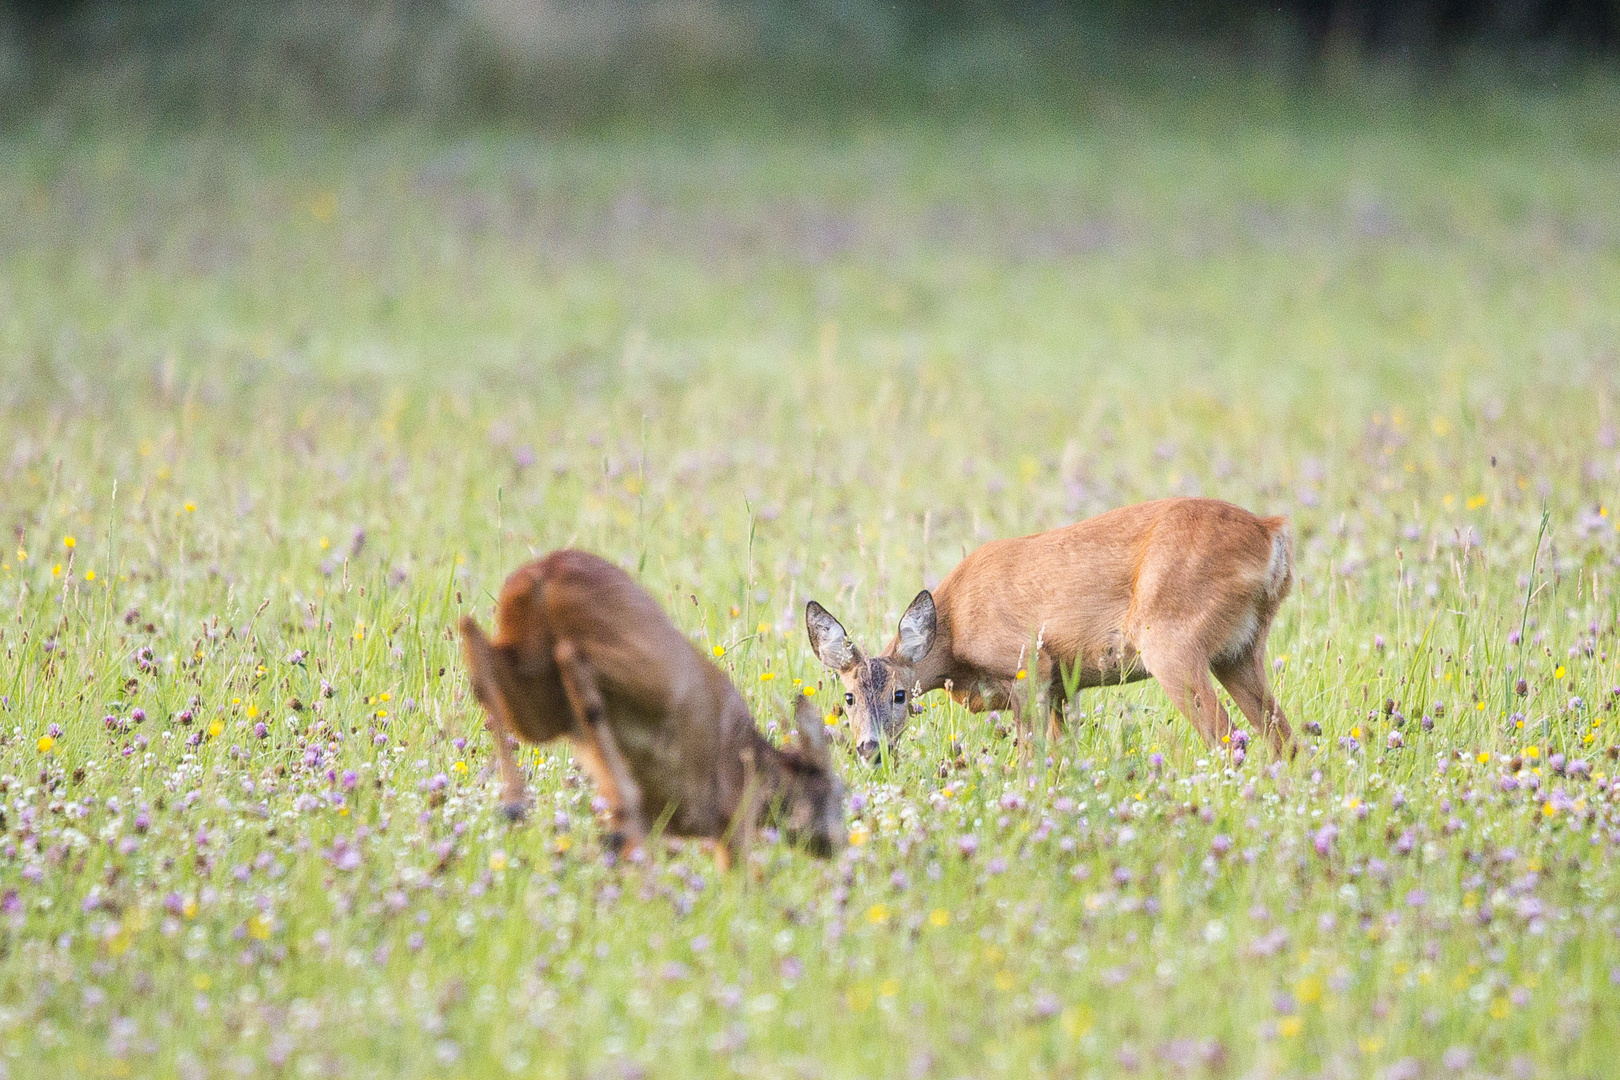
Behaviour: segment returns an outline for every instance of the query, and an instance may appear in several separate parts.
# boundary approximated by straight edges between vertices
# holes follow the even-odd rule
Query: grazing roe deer
[[[771,823],[818,854],[829,854],[843,839],[843,788],[832,764],[821,714],[801,694],[794,712],[799,735],[795,747],[779,750],[761,735],[747,706],[732,682],[675,627],[655,600],[616,565],[584,551],[560,550],[514,571],[502,588],[493,640],[468,615],[460,623],[472,688],[486,710],[503,782],[504,811],[514,820],[524,814],[524,783],[507,736],[538,743],[565,736],[607,802],[617,840],[637,849],[658,821],[670,835],[725,840],[733,851],[745,847],[754,827]]]
[[[1285,517],[1261,517],[1214,498],[1171,498],[1116,509],[1075,524],[1024,538],[990,541],[963,559],[934,590],[920,592],[899,620],[898,633],[880,655],[868,658],[850,641],[842,625],[813,599],[806,606],[806,624],[811,647],[823,663],[839,672],[858,753],[869,759],[903,730],[915,696],[942,687],[973,711],[1010,707],[1021,712],[1031,685],[1053,706],[1050,731],[1055,736],[1066,684],[1088,687],[1156,678],[1210,746],[1219,746],[1232,728],[1209,677],[1213,671],[1252,725],[1267,735],[1278,753],[1295,751],[1291,729],[1269,686],[1264,649],[1273,617],[1292,585],[1292,544]],[[1035,663],[1028,662],[1032,645],[1039,643]]]

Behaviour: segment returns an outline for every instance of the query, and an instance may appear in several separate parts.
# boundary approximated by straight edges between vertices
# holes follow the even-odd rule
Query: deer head
[[[868,657],[851,641],[841,623],[813,599],[806,606],[806,627],[812,650],[824,664],[838,673],[844,689],[844,701],[857,753],[870,762],[883,746],[897,740],[912,713],[921,709],[911,700],[918,682],[916,668],[934,645],[937,626],[934,599],[927,589],[917,595],[900,618],[896,639],[878,656]]]

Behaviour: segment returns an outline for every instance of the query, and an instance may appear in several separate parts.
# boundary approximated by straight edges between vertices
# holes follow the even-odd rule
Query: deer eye
[[[846,704],[849,706],[854,706],[855,700],[853,693],[847,692],[844,696]]]
[[[904,704],[906,696],[904,689],[897,689],[894,693],[893,701],[897,704]]]

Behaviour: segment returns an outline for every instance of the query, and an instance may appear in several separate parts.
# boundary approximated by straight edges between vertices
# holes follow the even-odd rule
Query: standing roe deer
[[[1021,707],[1031,684],[1055,706],[1066,697],[1064,671],[1071,686],[1090,687],[1155,677],[1209,745],[1218,747],[1232,728],[1210,680],[1212,670],[1253,725],[1267,735],[1278,753],[1295,750],[1290,726],[1268,683],[1264,650],[1273,616],[1292,585],[1292,544],[1285,517],[1262,518],[1222,500],[1174,497],[1120,508],[1069,526],[1023,538],[991,541],[964,558],[931,593],[922,590],[900,618],[897,635],[879,656],[868,658],[850,641],[842,625],[814,600],[806,604],[806,624],[812,651],[840,674],[858,753],[869,759],[904,729],[912,697],[943,687],[972,711]],[[1039,645],[1035,665],[1027,662],[1032,643]],[[1050,731],[1055,735],[1059,711],[1054,707]]]
[[[670,835],[726,840],[732,851],[743,848],[756,825],[774,824],[819,855],[829,854],[843,839],[843,787],[832,766],[825,726],[818,711],[801,694],[795,711],[797,746],[779,750],[760,734],[745,702],[728,678],[674,626],[654,599],[618,567],[586,551],[560,550],[516,570],[501,588],[494,639],[487,637],[470,615],[460,623],[472,688],[486,710],[503,782],[504,812],[515,820],[524,814],[524,786],[508,735],[539,744],[564,735],[607,802],[617,840],[637,849],[649,834],[649,823],[662,822]]]

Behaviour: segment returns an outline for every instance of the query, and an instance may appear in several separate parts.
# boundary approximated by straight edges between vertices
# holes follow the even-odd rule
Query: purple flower
[[[356,772],[352,770],[346,770],[342,773],[341,782],[345,790],[352,790],[356,785],[358,781],[358,776]]]
[[[47,726],[47,735],[53,738],[61,738],[63,731],[59,724],[53,722]]]
[[[1333,823],[1327,823],[1313,835],[1313,847],[1318,854],[1324,857],[1328,855],[1338,834],[1338,829]]]
[[[262,721],[255,723],[253,731],[256,738],[263,739],[267,738],[269,734],[269,727]]]
[[[1405,902],[1407,906],[1415,908],[1420,908],[1426,905],[1428,898],[1426,892],[1420,889],[1414,889],[1407,894],[1405,898]]]
[[[1400,731],[1396,730],[1390,732],[1387,739],[1387,748],[1392,750],[1404,747],[1404,737]]]
[[[467,742],[465,738],[459,736],[452,739],[452,745],[458,752],[465,749]]]
[[[978,851],[978,839],[972,834],[963,834],[958,838],[957,843],[959,851],[964,858],[971,858]]]
[[[145,723],[147,716],[143,708],[137,707],[130,713],[130,719],[137,724]]]

